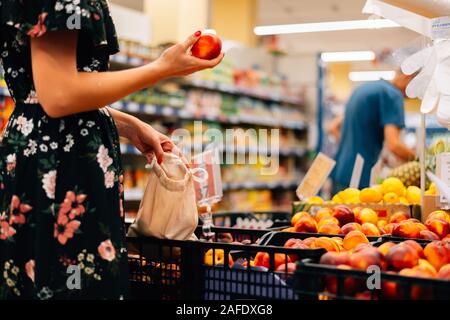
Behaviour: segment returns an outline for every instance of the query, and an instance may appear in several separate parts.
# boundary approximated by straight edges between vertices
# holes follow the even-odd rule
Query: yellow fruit
[[[359,195],[360,191],[358,189],[352,188],[348,188],[338,193],[339,198],[345,202],[353,200],[357,198],[359,202]]]
[[[411,186],[407,188],[406,193],[406,197],[407,201],[411,204],[420,204],[421,202],[421,191],[419,187],[413,186]]]
[[[383,194],[383,193],[381,185],[375,185],[371,186],[371,188],[376,190],[380,193]]]
[[[435,192],[429,189],[430,190],[426,190],[424,194],[427,195],[434,196],[435,194]]]
[[[336,195],[332,197],[331,202],[335,204],[342,204],[343,202],[341,198],[337,195]]]
[[[346,204],[356,204],[360,203],[360,201],[359,197],[355,197],[348,199],[343,202]]]
[[[398,202],[399,203],[407,205],[411,204],[410,203],[407,198],[403,197],[399,197]]]
[[[324,201],[321,197],[317,196],[313,196],[313,197],[308,198],[306,201],[307,204],[316,205],[321,205],[325,202]]]
[[[391,203],[391,204],[395,203],[399,203],[399,199],[398,195],[394,192],[389,192],[384,195],[383,199],[385,203]]]
[[[366,188],[360,191],[359,198],[362,203],[376,203],[382,200],[383,196],[382,195],[377,189],[373,188]]]
[[[381,186],[382,190],[382,193],[385,195],[392,192],[396,194],[398,197],[403,196],[405,192],[405,188],[402,182],[397,178],[391,177],[384,180]]]

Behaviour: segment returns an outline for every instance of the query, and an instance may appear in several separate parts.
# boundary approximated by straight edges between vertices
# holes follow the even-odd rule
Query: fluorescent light
[[[374,52],[372,51],[350,51],[346,52],[325,52],[321,54],[321,59],[325,62],[333,62],[354,61],[372,61],[374,60],[376,56]]]
[[[361,71],[359,72],[350,72],[349,75],[349,79],[356,82],[361,81],[374,81],[382,79],[386,80],[390,80],[394,79],[396,72],[394,71]]]
[[[259,36],[268,35],[298,33],[320,32],[346,30],[371,29],[401,27],[393,21],[386,19],[367,19],[365,20],[336,21],[328,22],[296,24],[277,25],[261,26],[254,27],[254,33]]]

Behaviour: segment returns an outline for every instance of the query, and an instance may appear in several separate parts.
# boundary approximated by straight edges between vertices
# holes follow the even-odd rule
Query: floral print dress
[[[0,0],[0,55],[8,87],[16,105],[0,144],[0,299],[117,299],[126,298],[128,293],[127,254],[124,240],[124,227],[122,175],[118,134],[112,118],[106,108],[56,119],[48,117],[39,103],[33,84],[30,50],[30,37],[40,37],[47,32],[64,29],[79,29],[77,56],[78,69],[82,72],[100,72],[108,69],[110,55],[118,52],[118,42],[106,0]]]

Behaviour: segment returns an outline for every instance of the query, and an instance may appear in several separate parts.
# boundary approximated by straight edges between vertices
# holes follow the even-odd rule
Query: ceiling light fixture
[[[334,62],[355,61],[371,61],[375,60],[376,56],[374,52],[372,51],[348,51],[344,52],[325,52],[321,54],[321,59],[325,62]]]
[[[254,33],[259,36],[270,35],[300,33],[322,32],[331,31],[353,30],[362,29],[375,29],[401,27],[400,25],[388,19],[367,19],[365,20],[333,21],[329,22],[308,23],[300,24],[273,25],[263,26],[258,26],[254,28]]]
[[[350,80],[355,82],[368,81],[376,81],[382,79],[386,80],[390,80],[394,79],[396,72],[391,70],[392,71],[368,71],[350,72],[349,74],[349,78]]]

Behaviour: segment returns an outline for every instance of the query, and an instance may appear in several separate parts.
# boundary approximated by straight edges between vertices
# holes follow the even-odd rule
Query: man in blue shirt
[[[391,82],[383,80],[367,83],[360,86],[355,90],[347,103],[342,127],[340,143],[336,158],[336,166],[333,172],[334,191],[335,193],[349,186],[357,153],[363,157],[364,163],[359,188],[369,187],[371,170],[378,160],[384,144],[390,151],[401,159],[407,161],[415,159],[415,153],[401,142],[400,137],[401,130],[404,126],[404,100],[406,87],[415,75],[407,76],[398,71],[395,77]]]

